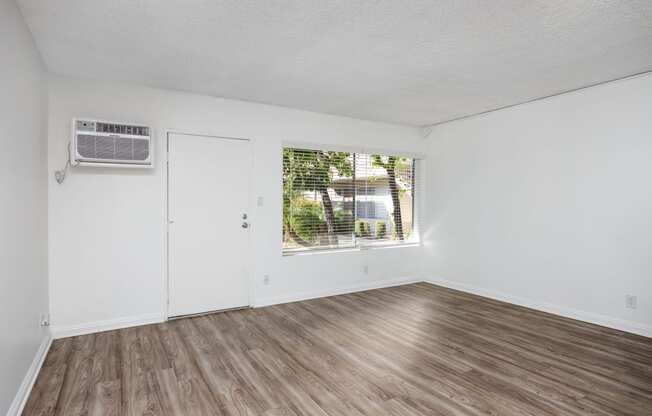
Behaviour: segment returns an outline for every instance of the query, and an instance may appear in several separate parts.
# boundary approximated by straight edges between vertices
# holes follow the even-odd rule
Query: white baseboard
[[[639,323],[588,312],[546,302],[537,301],[484,288],[476,287],[443,279],[432,278],[425,281],[428,283],[462,291],[497,300],[557,315],[610,328],[636,334],[643,336],[652,338],[652,326]]]
[[[57,339],[107,331],[112,330],[149,324],[160,323],[166,321],[166,317],[161,314],[155,313],[137,316],[120,318],[116,319],[92,322],[75,325],[62,326],[56,325],[51,328],[53,338]],[[423,282],[423,278],[401,278],[385,280],[362,284],[348,286],[330,290],[324,291],[307,292],[278,297],[262,299],[255,302],[254,307],[260,307],[311,299],[374,289],[401,285],[419,282]]]
[[[92,322],[75,325],[61,326],[56,325],[52,327],[52,335],[54,339],[57,339],[106,331],[130,327],[158,323],[164,322],[167,319],[161,313],[154,313],[152,314],[147,314],[101,321]]]
[[[423,282],[423,278],[399,278],[397,279],[390,279],[354,285],[346,286],[334,289],[318,291],[306,292],[284,296],[268,298],[264,298],[256,301],[254,307],[262,307],[313,299],[338,295],[353,293],[368,290],[397,286],[414,283]]]
[[[25,376],[13,401],[7,413],[7,416],[18,416],[22,413],[33,387],[53,340],[50,331],[47,331]]]
[[[422,282],[426,282],[514,304],[557,315],[648,337],[652,337],[652,326],[579,310],[545,302],[538,301],[495,291],[489,289],[471,286],[443,279],[433,278],[427,279],[410,277],[406,278],[391,279],[345,286],[333,289],[300,293],[259,299],[255,301],[253,307],[262,307],[363,291]],[[69,326],[52,326],[52,337],[56,339],[142,325],[164,322],[167,318],[159,313],[128,317]]]

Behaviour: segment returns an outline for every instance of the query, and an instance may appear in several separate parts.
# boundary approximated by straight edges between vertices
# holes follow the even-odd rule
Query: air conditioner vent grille
[[[149,140],[145,139],[128,138],[107,136],[98,136],[79,134],[77,137],[77,150],[80,156],[86,159],[93,159],[123,161],[146,161],[149,156]]]
[[[109,133],[126,135],[149,136],[149,127],[126,125],[97,122],[96,125],[96,132],[105,133]]]

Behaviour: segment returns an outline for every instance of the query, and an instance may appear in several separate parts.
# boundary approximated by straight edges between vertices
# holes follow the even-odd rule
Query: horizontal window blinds
[[[286,253],[309,250],[349,248],[382,244],[401,244],[415,239],[415,159],[393,155],[385,155],[291,148],[283,148],[283,249]]]

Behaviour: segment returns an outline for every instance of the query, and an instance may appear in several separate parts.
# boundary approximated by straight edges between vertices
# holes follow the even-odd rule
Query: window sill
[[[283,252],[281,256],[285,257],[332,254],[355,252],[380,250],[389,249],[410,248],[422,246],[422,242],[408,242],[404,243],[375,244],[363,246],[347,248],[324,249],[302,250]]]

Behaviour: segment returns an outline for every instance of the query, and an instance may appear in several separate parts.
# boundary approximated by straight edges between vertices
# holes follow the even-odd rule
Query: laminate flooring
[[[387,288],[255,309],[232,311],[171,321],[163,323],[56,340],[51,347],[23,415],[262,415],[266,416],[339,415],[578,415],[652,415],[652,339],[646,338],[423,283]]]

